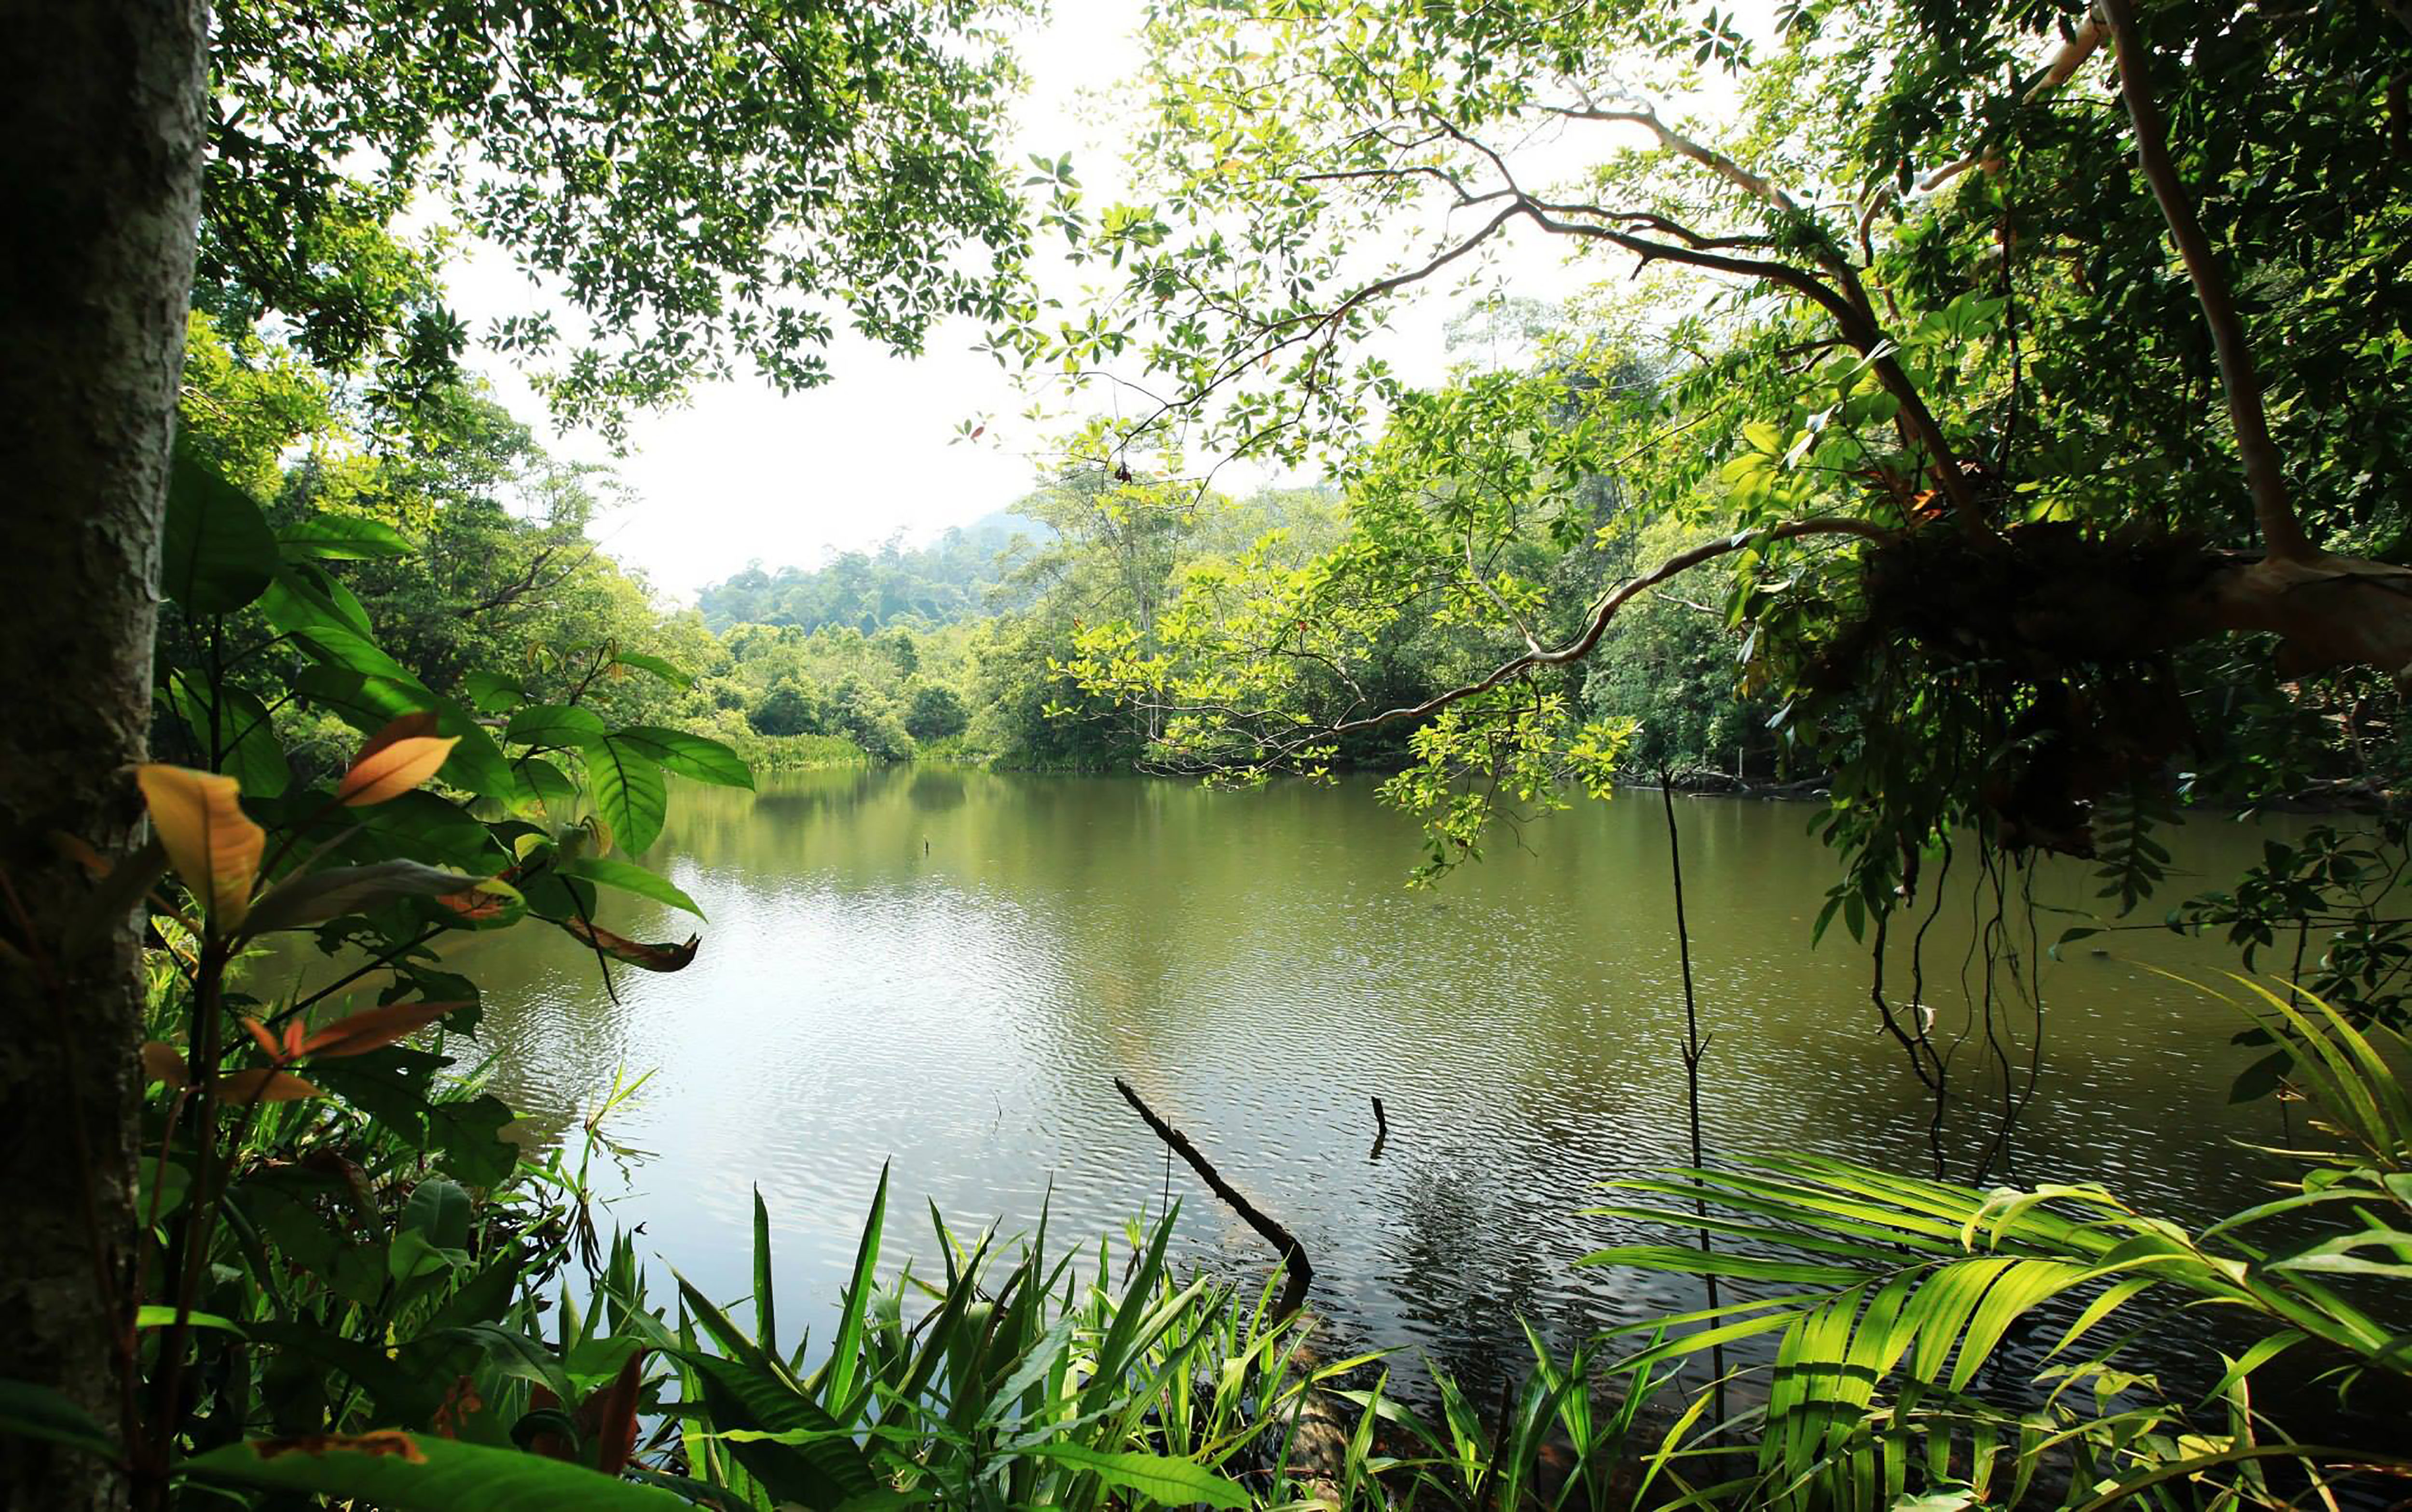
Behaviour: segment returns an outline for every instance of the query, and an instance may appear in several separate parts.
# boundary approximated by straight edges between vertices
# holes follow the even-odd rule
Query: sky
[[[597,435],[552,431],[544,404],[507,359],[477,342],[466,359],[515,415],[536,426],[555,456],[611,465],[633,501],[598,520],[594,531],[610,554],[643,572],[656,592],[679,603],[757,560],[767,567],[818,565],[835,550],[874,547],[901,531],[914,544],[1011,505],[1031,491],[1037,474],[1030,456],[1012,448],[1039,440],[1003,423],[978,445],[955,440],[962,420],[1016,417],[1030,402],[994,359],[970,350],[983,332],[971,321],[954,321],[933,331],[922,358],[905,359],[846,331],[829,347],[832,382],[787,395],[746,371],[738,380],[698,387],[680,408],[640,414],[629,427],[627,454],[615,456]],[[1047,25],[1025,37],[1018,51],[1031,84],[1017,107],[1008,161],[1069,152],[1092,209],[1118,197],[1122,124],[1103,98],[1101,85],[1128,79],[1140,66],[1139,0],[1057,0]],[[474,244],[446,273],[450,302],[476,334],[497,317],[552,302],[497,250]],[[1442,330],[1450,311],[1429,299],[1402,311],[1381,352],[1411,382],[1436,379],[1448,364]],[[1556,300],[1585,280],[1566,269],[1562,244],[1508,249],[1519,290]],[[1278,479],[1225,470],[1217,486],[1239,491]]]
[[[901,530],[916,542],[1013,504],[1035,481],[1032,462],[999,446],[956,444],[957,424],[967,418],[1016,414],[1028,404],[993,359],[969,350],[982,333],[973,322],[954,321],[934,331],[925,356],[910,360],[846,331],[829,348],[833,380],[813,390],[785,395],[749,372],[736,381],[698,387],[682,408],[639,415],[629,429],[629,455],[617,457],[593,433],[552,432],[542,402],[507,359],[478,344],[467,358],[516,416],[537,425],[555,455],[611,464],[636,501],[601,520],[595,530],[611,554],[643,570],[656,590],[679,601],[757,559],[767,566],[818,565],[832,550],[874,546]],[[1017,108],[1013,152],[1070,153],[1094,204],[1113,166],[1112,130],[1081,123],[1081,95],[1137,69],[1140,51],[1128,33],[1141,13],[1135,1],[1060,0],[1052,22],[1019,50],[1032,86]],[[544,299],[499,251],[480,247],[447,272],[449,301],[473,331]]]

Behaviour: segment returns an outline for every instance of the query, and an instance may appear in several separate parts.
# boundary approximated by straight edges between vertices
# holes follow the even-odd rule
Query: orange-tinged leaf
[[[184,1052],[167,1041],[153,1040],[143,1043],[140,1051],[141,1063],[149,1079],[180,1089],[189,1084],[188,1071]]]
[[[457,892],[436,895],[435,902],[449,909],[465,923],[481,923],[499,917],[523,901],[522,895],[507,882],[498,877],[486,879]]]
[[[353,807],[383,802],[417,788],[435,774],[458,741],[458,737],[435,737],[436,715],[423,712],[397,717],[364,744],[335,791],[338,801]]]
[[[238,782],[230,777],[159,764],[146,764],[137,768],[137,779],[145,799],[154,830],[175,870],[192,890],[205,902],[213,929],[228,932],[241,924],[247,912],[264,843],[264,831],[241,811]]]
[[[292,1101],[323,1095],[322,1091],[311,1082],[272,1067],[255,1067],[222,1075],[214,1083],[214,1093],[220,1099],[240,1103]]]
[[[392,1043],[446,1016],[470,1005],[463,1001],[434,1003],[418,1002],[390,1004],[346,1017],[310,1035],[300,1046],[300,1053],[329,1059],[360,1054]]]
[[[280,1062],[287,1058],[284,1046],[272,1032],[259,1020],[247,1017],[242,1020],[243,1026],[272,1062]]]
[[[391,1430],[378,1430],[360,1434],[315,1434],[277,1439],[248,1441],[244,1446],[264,1461],[295,1453],[315,1457],[336,1452],[394,1457],[414,1463],[425,1463],[427,1456],[406,1433]]]
[[[106,878],[112,869],[112,863],[101,855],[84,839],[66,832],[53,830],[50,835],[57,851],[82,868],[88,875],[96,880]]]
[[[629,940],[574,917],[562,920],[563,929],[582,942],[610,957],[648,970],[669,973],[683,969],[693,961],[701,944],[699,936],[692,934],[683,944],[651,944]]]

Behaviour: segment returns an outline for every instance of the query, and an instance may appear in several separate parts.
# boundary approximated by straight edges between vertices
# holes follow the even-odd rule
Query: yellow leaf
[[[140,1052],[141,1063],[149,1079],[180,1089],[189,1083],[184,1053],[175,1046],[164,1041],[153,1040],[143,1043]]]
[[[216,1078],[213,1089],[215,1095],[226,1101],[242,1103],[291,1101],[323,1095],[322,1091],[311,1082],[272,1067],[254,1067],[234,1072]]]
[[[457,742],[458,737],[438,738],[432,734],[437,720],[434,714],[421,712],[398,717],[365,742],[337,788],[337,800],[350,807],[381,803],[418,787],[436,773]]]
[[[247,913],[264,843],[264,832],[243,813],[239,801],[239,785],[234,778],[165,765],[146,764],[137,768],[137,781],[143,793],[154,829],[176,872],[205,903],[212,927],[224,933],[239,926]]]

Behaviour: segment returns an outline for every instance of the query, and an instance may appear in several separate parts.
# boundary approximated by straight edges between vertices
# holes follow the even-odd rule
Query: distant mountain
[[[961,527],[949,528],[926,547],[904,547],[902,533],[876,550],[842,552],[818,569],[787,566],[769,573],[758,563],[698,593],[698,608],[715,633],[737,624],[793,624],[808,629],[847,624],[869,634],[903,620],[936,625],[982,617],[994,609],[990,595],[1000,586],[1011,564],[998,560],[1018,542],[1033,545],[1052,539],[1054,532],[1043,522],[1007,510],[997,510]]]

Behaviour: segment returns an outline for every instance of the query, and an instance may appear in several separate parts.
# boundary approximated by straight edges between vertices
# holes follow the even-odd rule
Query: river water
[[[1172,780],[1026,776],[925,766],[772,775],[757,794],[681,785],[665,835],[646,859],[703,906],[701,954],[679,975],[618,971],[615,1004],[575,943],[541,926],[463,939],[450,960],[481,981],[494,1088],[549,1131],[593,1108],[619,1067],[653,1077],[606,1131],[642,1155],[600,1172],[617,1222],[645,1225],[640,1247],[724,1299],[748,1291],[752,1191],[759,1185],[772,1218],[783,1314],[825,1335],[882,1162],[892,1167],[889,1261],[934,1256],[923,1196],[963,1229],[1028,1230],[1048,1202],[1052,1235],[1098,1235],[1178,1199],[1184,1263],[1261,1274],[1264,1246],[1166,1152],[1113,1090],[1123,1077],[1306,1245],[1316,1270],[1313,1302],[1350,1342],[1397,1346],[1484,1382],[1525,1355],[1519,1316],[1560,1342],[1597,1325],[1699,1303],[1694,1283],[1576,1267],[1581,1255],[1644,1231],[1578,1213],[1607,1182],[1684,1162],[1683,1005],[1659,796],[1637,791],[1543,818],[1426,892],[1406,888],[1419,839],[1363,780],[1224,793]],[[1813,805],[1706,798],[1677,802],[1706,1053],[1702,1097],[1710,1152],[1819,1150],[1924,1170],[1928,1099],[1875,1022],[1866,954],[1839,926],[1814,950],[1809,931],[1836,866],[1808,831]],[[2235,1010],[2141,968],[2156,963],[2209,978],[2234,957],[2216,946],[2149,932],[2101,935],[2044,964],[2041,1078],[2012,1147],[2019,1181],[2098,1180],[2144,1209],[2191,1220],[2252,1201],[2279,1165],[2237,1144],[2280,1135],[2276,1104],[2229,1108]],[[1967,1024],[1963,975],[1977,900],[1961,877],[1924,945],[1926,996],[1946,1036]],[[2179,869],[2151,914],[2251,864],[2266,829],[2202,818],[2172,837]],[[683,939],[692,920],[620,896],[599,922],[642,940]],[[2094,907],[2081,867],[2040,873],[2039,901]],[[2037,1020],[2016,991],[2002,1016],[2022,1084]],[[1971,1097],[1992,1100],[1980,1028],[1953,1064]],[[1983,1135],[1973,1110],[1953,1117],[1950,1148],[1963,1163]],[[1372,1097],[1385,1101],[1391,1133],[1375,1159]],[[2052,914],[2037,924],[2048,945],[2072,918]]]

